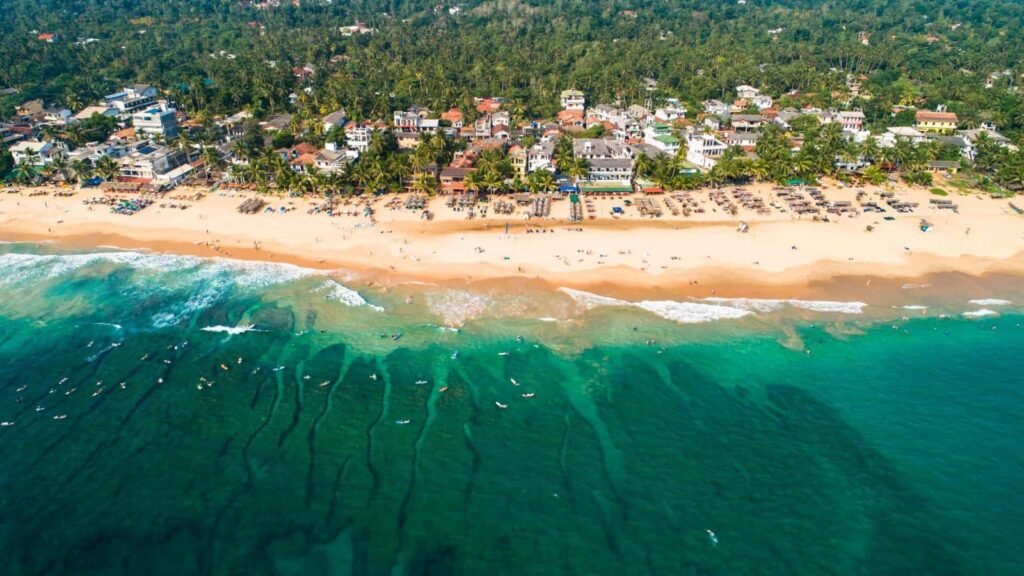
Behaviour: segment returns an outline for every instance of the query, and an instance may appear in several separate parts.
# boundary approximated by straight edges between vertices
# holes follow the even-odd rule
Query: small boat
[[[239,357],[236,362],[236,364],[240,365],[242,363],[243,359],[240,357]]]
[[[323,387],[327,386],[330,382],[329,380],[325,380],[319,384],[319,387]]]
[[[285,369],[285,366],[279,366],[272,369],[273,372],[277,372],[281,371]]]
[[[396,420],[395,423],[399,425],[406,425],[410,423],[410,420],[406,419],[407,420]]]
[[[27,387],[27,385],[24,385],[16,389],[16,392],[20,392],[24,391]]]
[[[60,415],[54,416],[54,420],[61,420],[66,419],[67,415],[65,414]]]
[[[144,355],[140,358],[140,361],[144,361],[148,359],[149,358],[149,354],[148,353]]]
[[[395,341],[399,340],[402,336],[402,333],[395,333],[397,334],[392,334],[391,337],[392,340]]]
[[[0,422],[0,426],[5,427],[13,426],[15,425],[15,421],[2,421],[4,422]]]
[[[72,388],[65,393],[66,396],[68,396],[73,393],[78,389],[76,388]]]
[[[530,398],[532,398],[536,395],[533,393],[525,393],[521,395],[523,396],[521,397],[529,399]]]
[[[457,360],[459,356],[459,353],[456,349],[451,355],[451,359],[453,360]]]
[[[716,535],[712,530],[708,529],[706,529],[706,531],[713,545],[717,545],[718,544],[718,540]]]
[[[424,385],[428,383],[428,381],[426,380],[418,380],[414,383],[417,385]]]
[[[509,406],[506,404],[504,404],[500,402],[496,401],[495,404],[499,409],[505,409]]]
[[[499,352],[498,355],[501,356],[508,356],[509,354],[509,352]]]
[[[448,387],[446,386],[444,386],[439,389],[439,392],[443,393],[447,391],[448,389]]]
[[[370,379],[374,381],[378,380],[377,379],[377,375],[374,373],[370,375]]]
[[[510,378],[510,382],[515,386],[519,386],[519,384],[514,378]]]
[[[37,412],[40,412],[45,410],[46,408],[43,406],[40,405],[35,408],[36,413]]]
[[[226,371],[229,370],[229,367],[224,364],[222,364],[220,365],[221,369]]]
[[[162,377],[160,378],[158,378],[157,382],[158,384],[162,384],[164,381]]]
[[[307,381],[311,379],[311,376],[309,375],[305,375],[303,378],[303,380],[307,380]]]
[[[58,384],[61,385],[68,381],[69,377],[65,377],[61,379]]]
[[[521,336],[516,336],[516,341],[519,343],[523,343],[524,341],[523,337]]]

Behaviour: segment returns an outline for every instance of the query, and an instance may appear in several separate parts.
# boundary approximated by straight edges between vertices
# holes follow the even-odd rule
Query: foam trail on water
[[[825,312],[849,314],[860,314],[868,304],[856,301],[838,301],[787,299],[761,299],[709,297],[701,301],[720,305],[733,307],[754,312],[765,313],[774,311],[786,306],[817,312]]]
[[[979,318],[991,316],[996,316],[999,314],[997,312],[989,309],[984,308],[979,310],[965,312],[961,315],[966,318]]]
[[[260,331],[255,328],[255,326],[250,324],[251,325],[244,325],[232,327],[220,325],[208,326],[201,329],[203,331],[217,333],[226,333],[230,335],[235,335],[250,332],[256,332]]]

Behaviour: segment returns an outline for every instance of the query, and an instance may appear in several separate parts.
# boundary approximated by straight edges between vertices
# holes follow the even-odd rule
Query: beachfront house
[[[695,131],[686,133],[687,153],[687,161],[696,166],[703,169],[709,169],[713,167],[717,161],[724,153],[727,148],[726,144],[716,138],[713,134]]]
[[[147,143],[118,159],[121,175],[120,180],[124,181],[151,184],[161,187],[169,187],[174,186],[184,181],[194,168],[188,163],[184,154],[179,150],[172,148]]]
[[[947,134],[951,134],[956,131],[958,123],[958,119],[955,113],[921,110],[917,110],[915,117],[915,128],[922,132],[931,132]]]
[[[450,166],[443,169],[440,174],[440,184],[442,192],[452,194],[464,193],[467,189],[465,181],[467,175],[474,170],[473,168],[457,167]]]

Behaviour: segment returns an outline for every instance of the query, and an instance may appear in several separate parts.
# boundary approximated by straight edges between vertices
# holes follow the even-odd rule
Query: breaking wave
[[[860,314],[868,304],[860,302],[816,301],[793,299],[706,298],[698,301],[687,302],[671,301],[649,301],[631,302],[564,287],[557,290],[572,298],[578,305],[587,311],[600,306],[634,307],[642,309],[669,320],[681,323],[699,323],[740,318],[753,314],[774,312],[785,307],[790,307],[819,312],[853,314]]]
[[[991,316],[997,316],[998,312],[985,308],[978,310],[965,312],[961,315],[966,318],[979,318]]]
[[[324,272],[284,263],[270,263],[219,258],[207,259],[192,256],[130,251],[111,251],[77,254],[42,254],[8,253],[0,254],[0,286],[40,283],[76,274],[103,276],[119,268],[128,268],[132,274],[131,291],[123,296],[140,300],[168,296],[168,302],[173,302],[151,316],[151,324],[157,328],[173,326],[187,318],[222,301],[232,293],[258,290],[307,278],[325,276]],[[328,298],[353,306],[370,306],[358,293],[332,280],[327,280]]]
[[[220,333],[225,333],[231,335],[235,335],[250,332],[256,332],[258,331],[255,326],[250,324],[251,325],[244,325],[232,327],[220,325],[204,327],[200,330],[207,332]]]
[[[710,297],[702,300],[706,302],[710,302],[721,305],[733,307],[754,312],[765,313],[775,311],[787,306],[811,311],[820,312],[851,314],[860,314],[868,304],[856,301],[834,301],[790,299],[763,299]]]
[[[1012,304],[1012,302],[1008,300],[1000,299],[989,298],[987,299],[974,299],[969,301],[969,305],[970,304],[981,306],[1006,306]]]

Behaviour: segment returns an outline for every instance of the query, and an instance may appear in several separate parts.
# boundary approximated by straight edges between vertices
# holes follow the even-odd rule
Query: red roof
[[[573,120],[582,120],[584,116],[583,111],[579,110],[573,110],[566,109],[559,111],[557,116],[560,121]]]
[[[920,122],[948,122],[957,123],[958,119],[955,113],[941,112],[936,112],[924,110],[918,110],[916,113],[916,119]]]
[[[54,39],[55,35],[51,33],[43,33],[38,35],[37,39],[43,41],[49,41]]]
[[[459,122],[463,120],[463,115],[461,111],[457,108],[453,108],[441,114],[441,119],[454,123]]]
[[[494,100],[490,98],[483,98],[478,101],[476,107],[477,110],[482,113],[493,113],[499,111],[501,107],[501,103]]]

